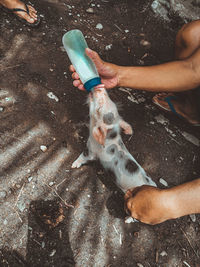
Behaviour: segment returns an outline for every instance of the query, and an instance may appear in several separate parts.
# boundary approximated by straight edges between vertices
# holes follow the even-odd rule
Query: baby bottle
[[[88,46],[84,37],[81,31],[76,29],[74,30],[69,31],[63,35],[62,42],[70,60],[79,76],[83,84],[85,89],[89,92],[96,86],[99,84],[101,84],[101,80],[98,73],[96,69],[96,67],[92,60],[86,55],[85,50]]]

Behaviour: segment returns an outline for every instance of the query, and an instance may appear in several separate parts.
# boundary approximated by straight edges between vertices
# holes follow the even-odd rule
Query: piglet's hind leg
[[[93,155],[91,154],[90,154],[86,156],[85,157],[84,153],[85,152],[81,153],[79,157],[73,162],[72,167],[73,168],[78,168],[82,166],[82,165],[88,163],[86,162],[91,161],[95,159]]]

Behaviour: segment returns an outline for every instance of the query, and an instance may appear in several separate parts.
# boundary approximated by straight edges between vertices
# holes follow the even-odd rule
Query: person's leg
[[[25,13],[27,12],[18,11],[12,12],[14,13],[19,17],[24,19],[28,22],[32,24],[33,23],[36,21],[37,21],[37,11],[30,5],[28,5],[29,10],[29,14]],[[1,5],[9,10],[11,10],[15,8],[17,8],[21,9],[26,10],[25,4],[22,1],[18,0],[0,0],[0,5]]]
[[[186,120],[195,125],[200,123],[200,98],[199,89],[194,89],[189,91],[173,94],[158,94],[153,98],[153,102],[163,108],[170,111],[169,105],[165,98],[169,96],[170,100],[169,100],[172,104],[177,113],[186,119]],[[185,59],[191,56],[200,46],[200,20],[197,20],[190,23],[186,24],[181,28],[177,34],[176,38],[175,47],[175,59],[180,60]]]

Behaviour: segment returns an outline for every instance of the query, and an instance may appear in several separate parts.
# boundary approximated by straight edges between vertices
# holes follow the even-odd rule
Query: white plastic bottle
[[[84,37],[81,31],[76,29],[74,30],[69,31],[63,35],[62,41],[69,58],[74,67],[76,71],[79,75],[80,79],[84,85],[84,87],[89,93],[96,85],[101,84],[101,80],[97,71],[95,65],[90,58],[86,55],[85,50],[88,46]]]

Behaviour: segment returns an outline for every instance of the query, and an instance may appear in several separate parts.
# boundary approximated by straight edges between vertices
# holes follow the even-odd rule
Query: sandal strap
[[[166,97],[163,99],[168,103],[169,107],[173,113],[177,115],[178,117],[182,118],[182,116],[176,112],[176,111],[173,104],[172,104],[171,100],[177,99],[176,98],[176,96],[172,96],[174,95]]]
[[[17,8],[9,9],[13,12],[24,12],[28,14],[29,16],[29,9],[27,4],[25,3],[26,10],[19,8]]]

